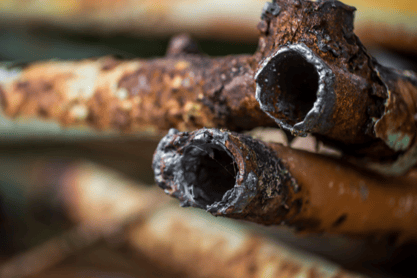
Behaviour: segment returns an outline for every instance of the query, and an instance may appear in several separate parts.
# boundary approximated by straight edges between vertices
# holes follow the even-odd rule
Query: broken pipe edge
[[[216,216],[228,216],[234,218],[243,218],[266,224],[279,223],[283,219],[294,212],[299,211],[298,207],[292,205],[293,201],[292,196],[301,189],[284,166],[273,150],[261,142],[251,137],[217,129],[202,129],[189,133],[171,129],[168,135],[161,140],[154,155],[153,166],[156,182],[168,194],[180,200],[181,206],[191,206],[204,209]],[[233,181],[228,175],[234,171]]]
[[[387,91],[387,97],[384,104],[384,111],[380,118],[375,119],[374,130],[375,136],[385,142],[388,147],[399,153],[398,157],[393,161],[385,162],[374,161],[367,158],[359,159],[351,158],[351,162],[369,170],[385,175],[394,176],[400,176],[405,174],[417,164],[417,149],[416,124],[417,118],[404,107],[404,103],[397,104],[402,101],[406,101],[410,102],[417,97],[417,75],[411,71],[403,71],[383,66],[374,61],[374,69]],[[408,91],[399,87],[397,81],[402,81],[409,84],[410,95],[406,95]],[[405,116],[408,112],[408,120],[404,121],[399,121],[395,118],[399,115]],[[411,94],[414,90],[414,95]]]
[[[257,192],[256,186],[258,181],[256,175],[252,172],[246,173],[246,165],[243,158],[235,151],[231,152],[232,148],[238,148],[228,141],[229,133],[214,129],[207,129],[205,128],[192,133],[180,132],[175,129],[171,129],[168,134],[160,142],[154,155],[153,166],[156,182],[168,194],[179,199],[183,207],[191,206],[202,208],[214,214],[219,215],[224,214],[232,208],[233,211],[238,212],[242,211],[246,204],[248,204]],[[211,203],[198,197],[195,186],[201,186],[194,184],[190,184],[190,179],[198,179],[200,163],[202,159],[207,159],[207,156],[214,158],[214,150],[226,153],[233,162],[234,166],[238,165],[238,171],[235,175],[234,185],[227,190],[223,189],[225,192],[220,200],[212,196],[208,199],[213,199]],[[191,169],[197,171],[197,173],[190,173]],[[205,181],[199,183],[203,185]],[[206,173],[211,175],[212,179],[212,173]]]
[[[256,97],[262,110],[278,123],[280,127],[285,129],[296,135],[305,136],[309,133],[314,132],[324,132],[331,128],[330,121],[326,120],[331,116],[336,99],[333,87],[335,76],[329,66],[323,60],[313,53],[304,43],[288,45],[282,47],[272,55],[265,59],[261,65],[255,76],[256,86]],[[273,75],[279,74],[276,69],[276,65],[281,58],[286,59],[285,54],[294,53],[306,61],[306,63],[313,66],[318,76],[318,88],[315,94],[315,99],[312,107],[308,112],[302,121],[297,121],[293,125],[289,123],[281,117],[275,117],[274,114],[280,112],[279,103],[275,104],[274,97],[276,99],[275,88],[281,86]],[[290,106],[292,103],[283,103],[281,100],[282,105]]]

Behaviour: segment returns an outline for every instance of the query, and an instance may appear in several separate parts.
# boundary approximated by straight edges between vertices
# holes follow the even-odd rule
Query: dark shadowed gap
[[[210,144],[204,145],[196,145],[188,147],[184,152],[181,162],[181,166],[184,173],[184,179],[185,181],[184,188],[190,192],[197,204],[205,207],[221,200],[223,196],[226,192],[234,187],[237,173],[237,165],[227,151],[217,146]]]
[[[291,121],[288,123],[293,125],[304,120],[308,112],[312,109],[317,98],[317,94],[319,81],[319,75],[314,65],[310,63],[301,55],[295,51],[285,51],[272,59],[267,66],[267,70],[268,74],[265,82],[263,86],[269,87],[267,91],[274,92],[270,97],[270,101],[276,104],[277,112],[282,113]]]

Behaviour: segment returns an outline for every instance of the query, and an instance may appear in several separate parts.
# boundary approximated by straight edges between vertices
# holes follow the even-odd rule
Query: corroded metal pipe
[[[279,0],[265,5],[258,28],[261,33],[258,51],[252,56],[246,55],[211,58],[199,54],[193,42],[187,36],[173,39],[166,58],[151,60],[118,61],[111,58],[73,62],[53,62],[37,63],[23,67],[0,67],[0,97],[4,112],[10,116],[34,116],[53,119],[66,126],[83,124],[102,129],[111,129],[119,131],[146,131],[159,134],[173,127],[182,130],[190,130],[205,127],[227,128],[235,131],[273,125],[273,119],[283,128],[301,136],[311,132],[324,142],[339,148],[346,154],[357,158],[368,157],[373,161],[357,162],[386,174],[401,175],[411,168],[417,161],[417,128],[415,116],[417,112],[417,78],[412,72],[400,72],[380,66],[367,52],[353,32],[353,14],[355,9],[336,1]]]
[[[202,208],[215,215],[247,220],[267,225],[276,224],[288,224],[306,232],[322,232],[358,236],[395,236],[402,240],[417,240],[417,190],[415,186],[417,179],[415,173],[401,178],[384,178],[358,169],[331,158],[301,151],[296,151],[278,144],[267,144],[244,135],[213,129],[204,129],[189,133],[181,133],[173,129],[162,139],[154,155],[153,166],[157,183],[166,193],[179,199],[182,206],[190,206]]]
[[[239,130],[265,125],[273,125],[273,121],[261,111],[254,96],[255,84],[253,78],[256,62],[253,57],[244,55],[219,58],[210,58],[203,55],[195,54],[196,48],[188,37],[180,36],[172,41],[167,58],[151,60],[118,60],[111,57],[78,61],[58,62],[40,62],[24,66],[9,66],[3,65],[0,69],[0,99],[3,110],[6,115],[14,117],[21,116],[42,118],[56,121],[65,126],[81,125],[93,127],[102,130],[131,131],[146,131],[153,134],[164,133],[173,127],[183,130],[188,130],[205,127],[226,127]]]
[[[259,28],[262,33],[259,45],[260,56],[265,57],[256,74],[257,88],[256,96],[263,110],[275,120],[281,127],[298,135],[315,134],[323,141],[336,146],[349,155],[373,157],[378,162],[395,161],[399,156],[403,157],[402,167],[392,166],[389,172],[384,168],[384,174],[402,174],[417,162],[417,128],[415,116],[417,112],[417,76],[409,71],[402,72],[381,66],[371,57],[353,32],[353,20],[355,8],[343,4],[337,1],[295,1],[279,0],[267,5]]]

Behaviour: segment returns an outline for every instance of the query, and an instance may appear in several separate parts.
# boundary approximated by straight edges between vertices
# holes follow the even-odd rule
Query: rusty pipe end
[[[328,65],[309,48],[303,43],[288,45],[282,47],[272,55],[266,58],[255,75],[256,87],[256,97],[262,110],[275,120],[278,125],[296,135],[306,136],[309,132],[324,132],[331,128],[330,121],[326,121],[332,113],[335,102],[335,96],[333,88],[334,80],[334,74]]]
[[[234,212],[240,212],[251,200],[256,194],[257,176],[248,169],[241,151],[229,138],[230,133],[215,129],[202,129],[191,133],[181,132],[175,129],[171,129],[168,134],[160,142],[154,155],[153,166],[156,182],[168,194],[179,199],[182,206],[191,206],[205,209],[213,214],[218,215]]]

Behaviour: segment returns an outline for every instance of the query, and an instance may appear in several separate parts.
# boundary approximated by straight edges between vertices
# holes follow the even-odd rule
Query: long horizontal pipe
[[[187,1],[181,0],[164,0],[157,3],[147,0],[109,1],[100,1],[80,0],[76,1],[60,0],[1,0],[0,5],[0,22],[5,26],[14,26],[31,28],[52,26],[64,30],[85,34],[108,36],[124,34],[130,36],[168,36],[179,33],[188,32],[200,38],[219,39],[234,41],[256,42],[258,35],[257,29],[253,28],[259,20],[259,12],[266,1],[254,0],[228,0],[226,5],[222,0]],[[416,53],[417,29],[415,24],[417,9],[417,4],[412,1],[345,0],[346,4],[358,7],[361,11],[356,15],[357,22],[356,31],[364,42],[369,45],[381,45],[397,50]]]
[[[203,129],[190,133],[182,133],[172,129],[168,135],[162,139],[154,155],[153,166],[157,183],[166,193],[179,199],[182,206],[190,206],[202,208],[215,215],[247,220],[268,225],[288,224],[306,232],[329,233],[367,237],[381,237],[396,236],[399,241],[408,240],[417,240],[417,190],[415,186],[417,179],[415,172],[401,178],[383,177],[364,171],[331,158],[296,150],[277,144],[267,144],[244,135],[213,129]]]
[[[120,60],[110,57],[77,61],[57,61],[39,62],[27,65],[1,65],[0,70],[0,101],[4,114],[13,117],[36,117],[54,121],[64,126],[88,126],[100,130],[108,130],[122,132],[147,132],[151,134],[161,134],[173,127],[183,130],[189,130],[205,127],[226,127],[239,130],[265,125],[273,125],[273,121],[261,111],[254,96],[255,84],[253,78],[256,62],[253,57],[244,55],[219,58],[210,58],[204,55],[195,54],[196,48],[193,42],[185,35],[173,39],[166,58],[151,60]]]

